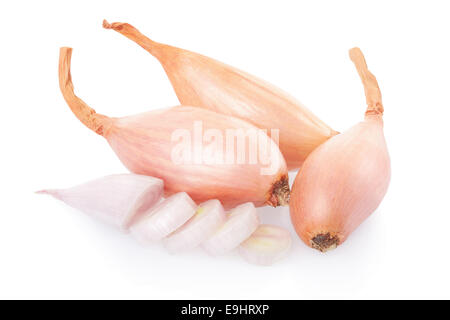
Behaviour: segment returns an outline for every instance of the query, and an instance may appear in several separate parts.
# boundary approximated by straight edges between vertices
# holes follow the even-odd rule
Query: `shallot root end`
[[[331,235],[330,233],[326,233],[324,234],[319,234],[312,238],[310,243],[312,248],[316,249],[322,252],[326,252],[335,249],[339,245],[340,241],[338,236],[336,235]]]
[[[268,201],[267,202],[268,204],[274,207],[281,206],[285,206],[289,204],[290,197],[290,193],[289,182],[288,176],[282,176],[279,180],[274,183],[272,189],[270,197]]]

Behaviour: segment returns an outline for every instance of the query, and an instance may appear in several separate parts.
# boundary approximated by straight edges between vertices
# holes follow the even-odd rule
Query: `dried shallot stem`
[[[366,98],[366,102],[368,106],[366,111],[366,115],[382,115],[384,111],[382,100],[381,92],[379,88],[378,83],[375,76],[369,71],[363,54],[359,48],[355,47],[349,51],[350,58],[354,63],[360,77],[362,81],[364,87]]]
[[[156,42],[150,39],[144,35],[137,29],[131,25],[127,23],[123,23],[119,22],[110,23],[106,20],[103,20],[103,27],[106,29],[111,29],[123,35],[133,41],[152,54],[158,57],[159,53],[158,48],[165,45]]]
[[[112,119],[106,116],[96,113],[96,111],[87,105],[85,102],[75,95],[74,91],[74,87],[72,82],[70,69],[71,63],[72,48],[63,47],[60,49],[59,70],[59,80],[60,88],[65,100],[76,117],[87,127],[100,135],[105,136],[112,124]]]

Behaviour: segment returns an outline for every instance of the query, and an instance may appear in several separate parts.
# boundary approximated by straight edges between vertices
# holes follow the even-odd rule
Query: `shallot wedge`
[[[97,113],[83,101],[75,95],[70,72],[71,48],[60,48],[59,79],[61,91],[68,105],[79,120],[89,128],[105,138],[125,166],[132,172],[160,178],[164,181],[165,194],[169,195],[179,192],[186,192],[198,203],[217,198],[227,209],[246,202],[252,202],[257,206],[270,205],[275,206],[288,204],[289,198],[289,189],[286,163],[277,145],[261,130],[244,120],[195,107],[181,106],[120,118],[111,118]],[[247,158],[244,150],[244,160],[254,157],[253,161],[237,161],[240,142],[231,135],[233,144],[228,144],[229,133],[252,132],[259,148],[258,152],[250,153],[251,137],[244,134],[241,141],[243,146],[248,148]],[[224,160],[224,154],[231,155],[231,161]],[[223,151],[230,145],[229,153]],[[183,155],[178,157],[177,149]]]
[[[106,176],[68,189],[48,189],[39,191],[36,193],[48,194],[85,213],[93,217],[124,230],[128,229],[135,219],[151,208],[161,199],[163,190],[163,181],[159,179],[142,175],[130,174],[118,174]]]
[[[299,168],[308,155],[318,146],[337,133],[328,126],[299,102],[281,90],[268,83],[242,71],[205,56],[185,50],[153,41],[129,24],[116,22],[111,24],[104,20],[103,24],[104,28],[115,30],[135,42],[159,60],[171,82],[177,96],[182,105],[191,105],[244,119],[263,129],[279,129],[279,146],[286,160],[289,169]]]
[[[290,209],[291,219],[300,238],[308,245],[323,252],[333,249],[344,242],[351,233],[367,218],[371,215],[380,204],[388,189],[391,173],[390,160],[383,131],[383,107],[380,90],[376,79],[368,69],[362,52],[357,47],[350,51],[350,58],[354,63],[364,86],[366,96],[367,108],[364,121],[357,124],[343,133],[332,138],[314,150],[305,162],[295,180],[291,196]]]
[[[260,225],[252,235],[239,246],[239,253],[244,259],[250,263],[260,265],[271,265],[284,257],[291,247],[292,241],[289,231],[280,227],[269,225]]]
[[[202,245],[203,249],[208,253],[212,255],[221,255],[229,252],[236,248],[256,230],[259,224],[259,219],[255,208],[252,203],[245,203],[231,210],[226,222],[207,240]]]
[[[184,225],[169,236],[164,239],[164,244],[170,253],[176,253],[186,251],[195,248],[210,237],[226,220],[226,214],[219,200],[210,200],[199,205],[194,216]]]

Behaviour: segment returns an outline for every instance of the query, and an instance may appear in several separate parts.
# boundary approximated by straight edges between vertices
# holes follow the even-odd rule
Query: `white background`
[[[0,5],[0,96],[1,118],[0,285],[0,298],[272,298],[276,299],[307,298],[450,298],[449,211],[449,149],[450,23],[448,1],[379,1],[125,1],[2,1]],[[307,247],[294,235],[293,251],[286,259],[271,267],[250,266],[236,254],[212,259],[201,251],[172,257],[159,245],[143,248],[129,237],[99,223],[51,198],[34,194],[37,189],[70,186],[107,174],[127,172],[104,140],[85,128],[70,112],[59,91],[57,73],[59,46],[73,46],[73,79],[78,95],[98,111],[111,116],[121,116],[178,104],[177,99],[163,70],[156,59],[124,37],[101,27],[102,18],[131,23],[155,40],[199,52],[245,70],[273,83],[294,95],[336,130],[343,131],[364,118],[365,104],[363,89],[347,50],[358,45],[365,54],[369,67],[379,80],[385,107],[385,132],[392,160],[392,181],[387,195],[378,210],[337,250],[324,255]],[[259,210],[263,220],[291,229],[288,208]]]

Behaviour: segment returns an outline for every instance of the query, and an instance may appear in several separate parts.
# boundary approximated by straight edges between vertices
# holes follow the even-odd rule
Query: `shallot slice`
[[[116,22],[111,24],[104,20],[103,27],[117,31],[139,45],[157,58],[163,67],[170,81],[181,104],[197,106],[206,109],[237,117],[250,122],[262,129],[279,129],[279,146],[286,160],[289,169],[298,169],[312,150],[337,133],[316,116],[302,104],[286,93],[270,84],[249,74],[208,57],[193,52],[156,42],[145,36],[130,24]]]
[[[68,189],[48,189],[39,191],[36,193],[48,194],[85,213],[124,230],[128,228],[139,215],[153,207],[161,198],[163,190],[163,181],[157,178],[133,174],[118,174],[106,176]]]
[[[161,240],[168,235],[180,227],[195,214],[197,206],[193,200],[184,192],[180,192],[166,199],[154,208],[143,214],[130,228],[131,234],[142,243],[149,243]]]
[[[203,249],[211,255],[219,255],[224,254],[236,248],[256,230],[259,224],[259,219],[255,208],[252,203],[245,203],[231,210],[226,222],[207,240],[202,245]]]
[[[291,248],[292,240],[288,230],[276,226],[268,225],[260,225],[256,231],[246,240],[239,246],[239,253],[244,259],[251,263],[259,265],[270,265],[282,259]]]
[[[169,236],[164,239],[164,243],[169,252],[174,253],[185,251],[195,248],[210,237],[226,220],[226,214],[219,200],[210,200],[199,205],[194,216],[184,225]]]

